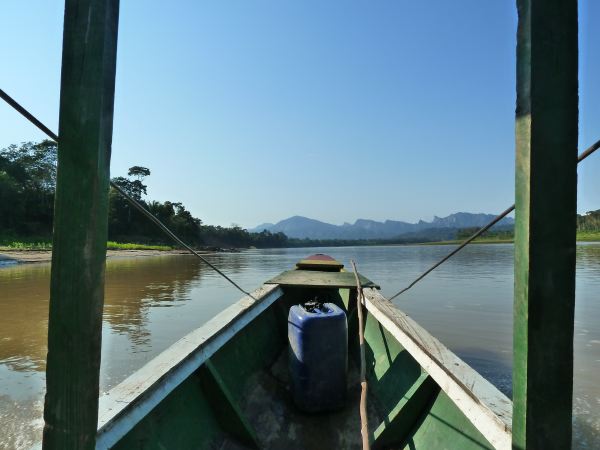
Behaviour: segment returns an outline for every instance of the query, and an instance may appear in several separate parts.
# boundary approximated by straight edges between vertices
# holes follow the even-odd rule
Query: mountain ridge
[[[275,223],[264,223],[247,231],[253,232],[261,232],[265,230],[273,233],[282,232],[291,238],[304,239],[341,239],[352,240],[396,238],[408,233],[421,232],[432,229],[457,229],[475,227],[482,227],[494,218],[494,214],[458,212],[445,217],[434,216],[433,220],[429,222],[423,220],[413,223],[389,219],[382,222],[369,219],[358,218],[353,224],[347,223],[337,225],[298,215],[287,218]],[[505,218],[494,228],[505,228],[514,226],[514,218]]]

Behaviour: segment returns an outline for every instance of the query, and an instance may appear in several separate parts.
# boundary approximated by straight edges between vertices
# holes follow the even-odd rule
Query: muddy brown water
[[[110,259],[107,263],[106,298],[104,313],[101,391],[108,390],[187,333],[201,325],[240,297],[238,292],[191,256],[159,256],[158,257]],[[486,245],[482,244],[469,247],[442,266],[416,287],[399,297],[395,303],[507,394],[511,396],[512,336],[513,249],[511,244]],[[27,449],[41,437],[48,306],[49,264],[5,265],[0,268],[0,449]],[[250,250],[239,253],[210,255],[210,259],[248,290],[256,288],[265,280],[292,267],[296,261],[309,254],[317,252],[328,253],[347,264],[351,258],[356,260],[361,272],[381,285],[383,295],[391,295],[452,248],[448,246],[383,246],[315,249]],[[600,448],[600,256],[600,244],[579,244],[577,251],[577,294],[575,331],[574,424],[574,448]]]

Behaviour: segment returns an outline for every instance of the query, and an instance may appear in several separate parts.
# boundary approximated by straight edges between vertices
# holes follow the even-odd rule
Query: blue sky
[[[142,1],[122,0],[118,54],[112,176],[124,175],[131,165],[150,167],[149,196],[154,199],[182,201],[194,214],[210,224],[253,226],[299,214],[337,224],[361,218],[415,221],[462,211],[496,213],[511,205],[514,195],[515,1],[316,1]],[[52,0],[2,1],[0,86],[57,131],[63,10],[65,2]],[[580,0],[580,145],[582,150],[600,137],[600,38],[591,25],[600,22],[600,1]],[[579,212],[600,208],[600,155],[593,155],[579,169]],[[0,147],[44,136],[3,103],[0,107]]]

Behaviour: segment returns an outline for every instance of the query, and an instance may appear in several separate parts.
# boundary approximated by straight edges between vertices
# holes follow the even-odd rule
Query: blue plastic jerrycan
[[[348,353],[347,336],[347,321],[345,312],[335,304],[329,303],[308,302],[301,305],[295,305],[290,308],[288,317],[289,369],[292,395],[297,408],[307,412],[317,412],[337,409],[343,406],[346,398]]]

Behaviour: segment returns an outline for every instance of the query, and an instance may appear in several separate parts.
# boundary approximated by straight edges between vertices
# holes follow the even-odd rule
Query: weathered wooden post
[[[43,442],[44,449],[94,449],[98,410],[100,355],[106,245],[110,155],[111,148],[119,0],[67,0],[65,7],[59,125],[58,168],[55,208],[48,339],[47,386],[44,414],[45,424]]]
[[[513,400],[513,449],[565,449],[571,447],[573,358],[573,342],[575,282],[576,218],[578,118],[578,25],[576,0],[517,0],[519,19],[517,39],[516,178],[515,281]]]

